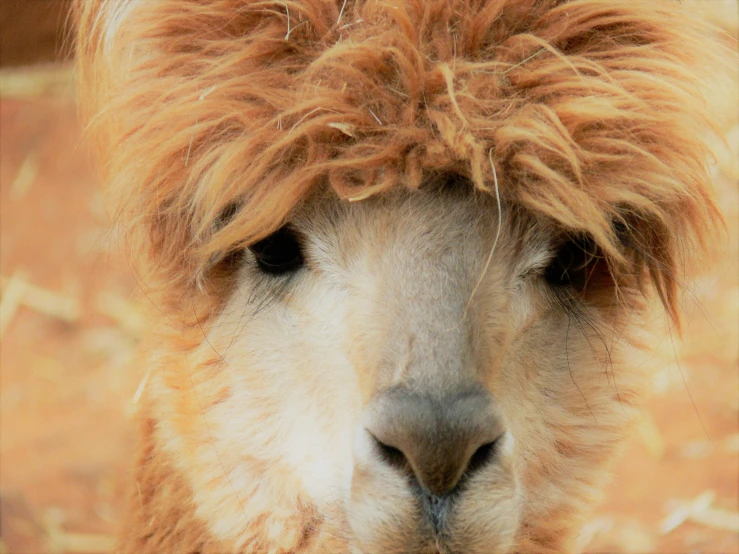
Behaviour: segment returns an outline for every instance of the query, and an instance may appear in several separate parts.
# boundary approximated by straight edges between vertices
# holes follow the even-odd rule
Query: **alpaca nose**
[[[453,491],[462,480],[493,460],[498,440],[504,432],[503,423],[491,394],[481,386],[475,386],[442,396],[422,394],[410,391],[403,387],[395,387],[383,392],[373,401],[372,412],[367,429],[374,439],[377,452],[385,463],[411,474],[424,492],[436,496],[442,496]]]

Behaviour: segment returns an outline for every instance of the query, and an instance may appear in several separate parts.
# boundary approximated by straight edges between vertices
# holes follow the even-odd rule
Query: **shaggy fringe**
[[[419,187],[430,175],[460,174],[482,191],[491,191],[496,170],[501,198],[555,224],[567,234],[588,233],[601,248],[614,274],[646,274],[672,319],[678,320],[676,292],[682,276],[715,239],[720,222],[706,169],[710,154],[704,140],[711,127],[698,84],[718,73],[727,53],[707,39],[699,24],[681,12],[680,4],[671,0],[263,0],[182,0],[176,3],[139,0],[105,0],[77,3],[80,103],[97,146],[105,180],[114,200],[117,219],[149,285],[190,295],[224,257],[277,229],[311,190],[327,185],[348,200],[360,200],[394,186]],[[225,226],[220,214],[235,211]]]

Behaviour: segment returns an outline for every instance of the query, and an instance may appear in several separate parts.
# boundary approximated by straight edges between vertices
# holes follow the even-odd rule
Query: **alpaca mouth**
[[[437,541],[437,550],[442,550],[439,541],[443,540],[449,514],[453,507],[457,492],[441,496],[424,493],[420,495],[421,510],[427,522],[430,523]],[[440,552],[439,554],[445,554]]]

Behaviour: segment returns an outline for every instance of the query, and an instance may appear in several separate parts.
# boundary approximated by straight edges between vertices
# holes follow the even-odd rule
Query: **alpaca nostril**
[[[500,439],[498,438],[493,441],[486,443],[480,446],[469,460],[465,473],[465,477],[470,477],[480,469],[489,464],[494,458],[496,449]]]
[[[370,434],[376,447],[378,453],[384,462],[391,467],[407,472],[412,472],[412,468],[405,455],[401,450],[397,448],[384,443],[371,433]]]

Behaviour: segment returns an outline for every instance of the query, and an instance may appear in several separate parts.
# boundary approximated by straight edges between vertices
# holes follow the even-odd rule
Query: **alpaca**
[[[715,70],[721,54],[676,1],[664,0],[77,0],[75,7],[80,106],[96,148],[115,218],[153,308],[145,350],[150,376],[140,408],[141,444],[119,551],[138,554],[167,552],[475,554],[573,552],[578,534],[644,401],[648,374],[641,360],[657,305],[676,326],[679,288],[716,237],[720,222],[706,169],[709,151],[703,139],[712,127],[697,85]]]

